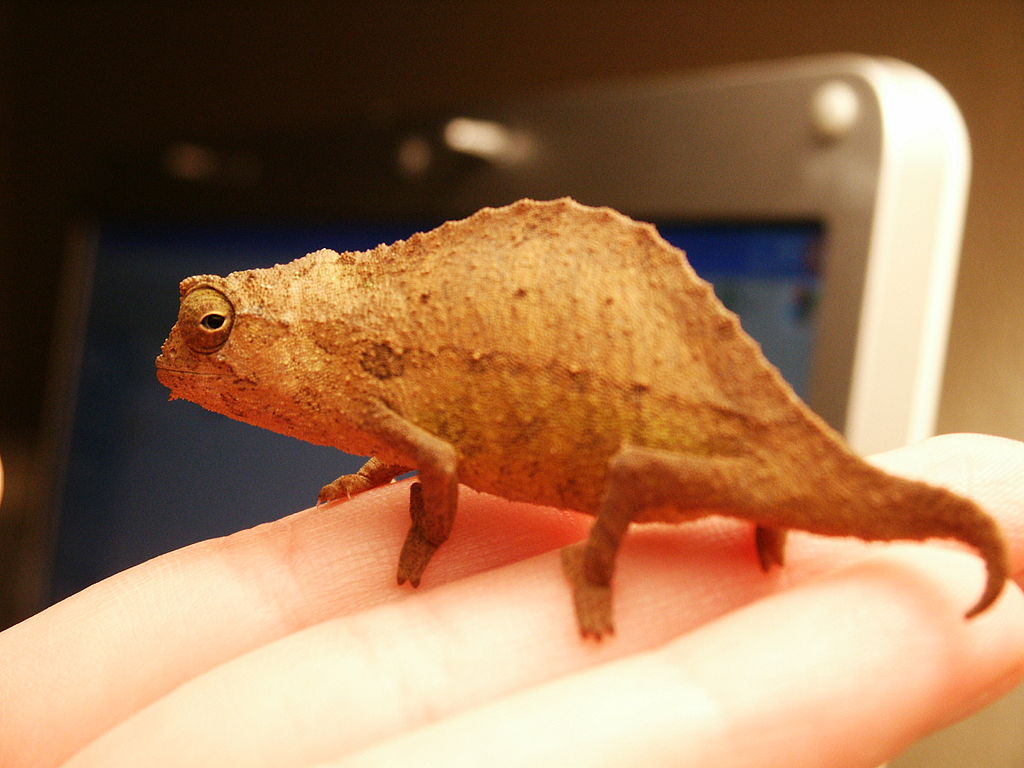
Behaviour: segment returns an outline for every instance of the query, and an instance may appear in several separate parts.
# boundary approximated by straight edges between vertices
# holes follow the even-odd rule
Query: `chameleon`
[[[595,516],[587,538],[562,550],[562,568],[571,586],[579,634],[596,639],[613,632],[612,582],[619,545],[631,523],[682,523],[714,513],[753,522],[753,541],[762,569],[783,565],[787,529],[880,541],[952,538],[973,547],[986,563],[987,584],[967,618],[984,611],[999,595],[1009,573],[1007,548],[997,523],[973,501],[943,488],[889,474],[857,456],[837,433],[803,403],[688,262],[655,228],[606,207],[592,207],[564,198],[550,201],[519,200],[364,252],[317,251],[280,266],[185,278],[180,284],[180,312],[156,362],[158,379],[177,397],[260,427],[369,458],[357,473],[343,475],[319,491],[318,504],[352,496],[415,470],[419,477],[410,487],[411,524],[398,558],[398,583],[416,586],[436,549],[448,538],[456,513],[459,484],[517,501],[569,509]]]

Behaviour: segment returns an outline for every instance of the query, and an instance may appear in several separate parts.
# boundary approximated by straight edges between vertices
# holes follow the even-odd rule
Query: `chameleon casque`
[[[712,513],[752,520],[761,567],[782,564],[786,528],[873,540],[952,538],[974,546],[987,563],[987,585],[968,617],[983,611],[997,598],[1009,573],[1006,549],[998,525],[973,502],[947,490],[887,474],[854,455],[838,435],[802,403],[680,252],[662,239],[654,228],[606,208],[591,208],[567,198],[546,202],[523,200],[503,208],[486,208],[469,217],[367,252],[318,251],[284,265],[217,276],[198,275],[182,281],[180,314],[157,360],[158,377],[173,394],[235,419],[370,458],[357,474],[342,476],[319,492],[322,503],[389,482],[404,471],[419,470],[409,501],[413,522],[399,557],[398,582],[416,585],[435,550],[447,539],[455,516],[459,483],[510,499],[577,510],[596,516],[588,539],[563,551],[563,566],[573,588],[579,630],[597,638],[612,630],[611,585],[618,546],[631,522],[684,522]]]

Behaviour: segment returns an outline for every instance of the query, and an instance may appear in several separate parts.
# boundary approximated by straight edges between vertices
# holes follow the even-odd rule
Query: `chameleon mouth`
[[[202,372],[163,365],[158,362],[156,366],[156,377],[161,384],[171,390],[173,397],[181,397],[183,392],[195,390],[201,380],[210,381],[223,376],[223,373],[215,372]]]
[[[174,364],[178,362],[177,356],[163,351],[155,358],[155,366],[158,378],[165,374],[178,375],[184,377],[216,377],[225,375],[224,371],[198,371],[193,368],[184,368]]]
[[[158,378],[161,373],[168,373],[179,374],[187,376],[208,377],[221,377],[228,374],[220,372],[202,372],[198,371],[174,368],[157,364]]]

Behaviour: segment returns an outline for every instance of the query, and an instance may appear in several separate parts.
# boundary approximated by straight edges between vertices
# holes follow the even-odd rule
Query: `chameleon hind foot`
[[[757,525],[755,529],[755,542],[759,563],[762,570],[767,572],[774,566],[784,566],[784,554],[787,530],[782,528]]]

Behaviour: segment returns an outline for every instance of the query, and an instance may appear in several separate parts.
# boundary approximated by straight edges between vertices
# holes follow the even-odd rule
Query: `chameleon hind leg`
[[[601,507],[587,539],[562,550],[563,569],[572,586],[575,610],[580,634],[597,638],[614,631],[611,586],[617,552],[630,523],[638,518],[645,509],[670,507],[680,511],[704,509],[735,512],[747,507],[750,500],[743,497],[743,477],[749,464],[741,459],[710,459],[656,449],[628,446],[619,451],[609,462],[607,481]],[[781,555],[781,537],[772,529],[764,529],[765,552],[773,560]]]

